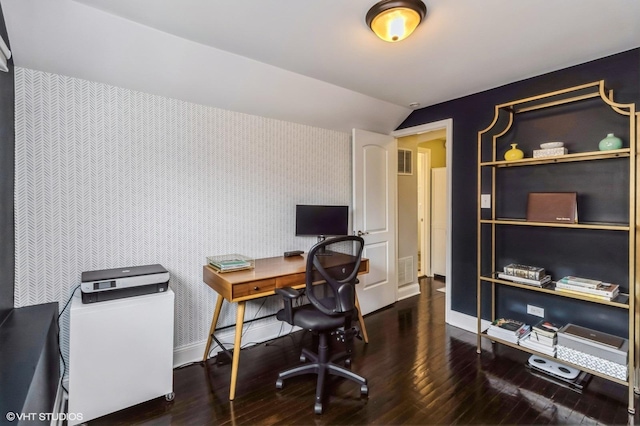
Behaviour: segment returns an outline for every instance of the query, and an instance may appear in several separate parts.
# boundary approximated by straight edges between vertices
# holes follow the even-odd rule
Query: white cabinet
[[[69,384],[69,413],[82,414],[77,422],[84,422],[160,396],[173,397],[173,345],[174,323],[174,292],[170,289],[166,292],[83,305],[79,292],[73,298],[70,313]]]

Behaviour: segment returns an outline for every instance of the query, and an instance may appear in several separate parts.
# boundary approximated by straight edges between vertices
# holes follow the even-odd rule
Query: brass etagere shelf
[[[549,356],[545,354],[513,343],[482,333],[482,337],[501,344],[532,354],[534,354],[541,357],[548,358]],[[593,375],[607,379],[619,384],[626,386],[630,386],[630,382],[622,380],[616,378],[582,366],[565,361],[562,361],[562,363],[573,367],[577,369],[582,370]]]
[[[483,338],[526,352],[549,358],[551,356],[487,335],[483,329],[482,302],[483,286],[489,286],[491,301],[491,321],[496,317],[496,287],[504,286],[618,308],[628,312],[628,337],[629,343],[627,380],[623,380],[577,365],[562,361],[578,369],[628,387],[628,413],[635,414],[634,395],[638,393],[638,350],[637,345],[640,340],[640,320],[637,310],[638,265],[636,261],[636,234],[640,227],[640,215],[637,210],[636,200],[640,195],[640,191],[636,182],[636,171],[640,164],[637,154],[637,144],[640,137],[638,126],[640,114],[636,112],[635,105],[618,103],[613,100],[613,92],[605,89],[604,80],[594,82],[501,104],[495,106],[494,117],[490,125],[478,133],[477,229],[477,353],[482,353],[481,342]],[[629,282],[620,286],[628,288],[628,294],[621,294],[611,301],[556,291],[553,285],[546,287],[537,287],[497,278],[495,271],[499,270],[496,249],[497,235],[502,227],[543,227],[592,231],[619,232],[628,234],[628,272]],[[568,163],[611,160],[628,162],[629,194],[628,223],[606,223],[592,222],[564,223],[530,222],[520,218],[496,217],[496,188],[497,170],[516,167],[532,167]],[[518,115],[530,112],[588,100],[595,102],[599,99],[614,112],[628,118],[629,132],[623,136],[628,140],[628,146],[621,149],[602,151],[585,150],[558,156],[539,158],[525,158],[513,161],[500,160],[497,155],[506,148],[499,145],[499,139],[509,131]],[[483,177],[490,180],[490,213],[482,214],[481,197],[483,190]],[[487,266],[490,262],[490,270],[483,271]]]
[[[567,298],[592,302],[599,304],[612,306],[624,309],[629,309],[629,294],[621,294],[613,300],[609,301],[594,298],[586,296],[577,295],[569,293],[557,292],[553,286],[547,287],[538,287],[506,280],[483,276],[481,276],[479,280],[483,281],[506,286],[524,289],[531,291],[544,293]]]
[[[496,219],[481,219],[479,223],[484,224],[515,226],[547,227],[563,228],[603,230],[622,231],[627,232],[631,229],[628,224],[606,223],[563,223],[541,222],[537,222],[527,221],[523,219],[498,218]]]
[[[631,151],[628,147],[624,149],[606,151],[594,151],[570,154],[555,157],[533,158],[526,158],[519,160],[508,161],[504,160],[492,161],[480,163],[481,167],[487,166],[506,167],[531,166],[545,164],[563,163],[594,160],[603,160],[615,158],[623,158],[631,156]]]

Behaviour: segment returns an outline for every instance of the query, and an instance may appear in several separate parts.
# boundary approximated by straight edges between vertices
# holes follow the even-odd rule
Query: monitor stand
[[[325,247],[321,247],[316,253],[316,255],[323,256],[328,256],[334,254],[330,251],[326,250],[326,248]],[[326,237],[323,235],[319,235],[317,238],[317,243],[319,243],[325,241]]]

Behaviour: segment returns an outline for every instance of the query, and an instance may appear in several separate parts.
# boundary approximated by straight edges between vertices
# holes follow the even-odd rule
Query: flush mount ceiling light
[[[382,0],[373,6],[368,12],[366,16],[366,23],[378,37],[385,41],[392,42],[400,41],[408,37],[420,23],[426,14],[427,9],[424,3],[419,0]]]

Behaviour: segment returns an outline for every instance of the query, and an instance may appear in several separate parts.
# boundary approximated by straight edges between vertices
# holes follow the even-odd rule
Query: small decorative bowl
[[[548,142],[546,143],[542,143],[540,146],[541,149],[545,149],[560,148],[564,146],[564,143],[562,142]]]

